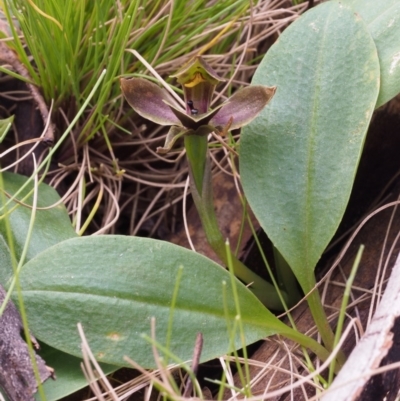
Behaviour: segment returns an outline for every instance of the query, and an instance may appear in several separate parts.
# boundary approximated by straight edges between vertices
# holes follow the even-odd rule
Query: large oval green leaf
[[[150,318],[156,317],[157,341],[166,345],[169,318],[173,319],[170,350],[184,361],[191,358],[196,334],[202,331],[204,338],[203,361],[232,351],[229,341],[227,325],[233,325],[237,313],[233,296],[229,273],[221,267],[203,256],[166,242],[134,237],[114,236],[100,236],[71,239],[58,244],[44,251],[25,265],[20,276],[20,280],[30,327],[35,336],[49,345],[76,356],[80,356],[80,341],[76,325],[80,321],[93,351],[99,361],[120,365],[127,365],[122,356],[127,355],[143,366],[151,368],[155,366],[150,345],[141,335],[150,335]],[[288,328],[269,312],[245,286],[236,281],[246,344],[278,332],[288,332]],[[171,303],[180,267],[183,266],[176,303],[171,312]],[[238,348],[243,346],[237,333],[234,346]],[[222,289],[226,281],[226,292]]]
[[[313,284],[313,270],[322,253],[338,226],[348,201],[368,126],[377,98],[379,87],[379,64],[375,46],[364,21],[351,10],[335,2],[327,2],[309,11],[285,30],[263,59],[253,79],[253,83],[277,87],[277,91],[271,102],[257,119],[243,129],[241,140],[240,161],[241,177],[246,195],[253,210],[267,234],[294,271],[304,290],[308,291]]]
[[[61,203],[54,207],[50,207],[60,201],[60,198],[55,189],[43,183],[38,186],[38,198],[36,215],[28,250],[26,260],[30,259],[47,248],[57,243],[70,238],[78,236],[73,229],[65,206]],[[33,191],[34,186],[33,179],[27,184],[28,178],[19,174],[4,172],[2,176],[4,196],[0,196],[0,214],[4,215],[7,210],[12,212],[8,214],[0,220],[0,234],[7,238],[4,218],[8,218],[13,237],[17,260],[19,258],[26,241],[29,225],[31,220]],[[19,206],[13,210],[11,209],[17,205],[16,201],[8,202],[8,197],[17,193],[19,192],[17,198]],[[7,209],[2,201],[4,199],[7,204]],[[19,189],[25,185],[25,188],[21,191]]]
[[[343,4],[350,5],[364,20],[367,24],[368,28],[377,48],[380,63],[381,81],[381,86],[376,106],[379,107],[400,93],[400,0],[386,0],[382,1],[372,0],[342,0]]]

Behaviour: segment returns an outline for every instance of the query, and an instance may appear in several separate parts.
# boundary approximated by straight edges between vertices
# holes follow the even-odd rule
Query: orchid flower
[[[186,109],[183,109],[180,105],[168,91],[143,78],[121,79],[121,86],[123,94],[132,108],[141,116],[160,125],[171,126],[166,138],[165,146],[157,148],[157,153],[164,154],[171,150],[177,139],[183,136],[194,135],[206,136],[212,132],[224,133],[230,129],[237,129],[251,122],[265,106],[275,93],[276,87],[252,86],[241,89],[223,103],[210,110],[210,104],[217,84],[224,81],[199,55],[193,59],[173,76],[183,86],[184,98]]]
[[[130,105],[139,115],[160,125],[170,126],[164,147],[157,148],[158,153],[164,154],[171,150],[177,139],[183,137],[188,162],[191,192],[208,241],[215,252],[227,267],[230,263],[236,276],[246,283],[251,285],[251,289],[268,308],[279,309],[282,305],[280,296],[272,285],[264,280],[245,266],[242,262],[233,255],[228,260],[225,240],[219,228],[214,208],[212,192],[211,167],[207,138],[212,131],[224,135],[228,130],[240,128],[254,119],[267,104],[275,93],[276,87],[251,86],[239,90],[225,102],[210,110],[211,101],[217,84],[223,81],[217,74],[200,56],[194,58],[173,76],[183,86],[185,108],[181,107],[178,101],[166,90],[143,78],[121,79],[122,92]],[[282,292],[283,296],[288,296]]]

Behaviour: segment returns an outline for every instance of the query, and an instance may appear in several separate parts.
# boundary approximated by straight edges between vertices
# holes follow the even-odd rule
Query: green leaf
[[[82,371],[81,367],[82,359],[64,353],[45,344],[41,344],[40,352],[39,353],[46,362],[46,364],[54,369],[56,374],[56,380],[49,379],[42,385],[46,396],[46,401],[55,401],[77,391],[82,388],[86,387],[88,383]],[[114,372],[117,368],[112,365],[101,364],[101,368],[106,375]],[[37,401],[41,401],[40,393],[36,393],[35,397]]]
[[[3,180],[3,188],[4,194],[0,194],[0,214],[3,215],[8,211],[8,217],[12,233],[15,242],[16,256],[18,260],[25,243],[31,217],[32,209],[27,206],[32,206],[32,195],[25,198],[26,195],[33,191],[34,185],[32,180],[17,197],[18,201],[24,202],[15,209],[11,209],[18,204],[14,201],[8,203],[9,197],[17,193],[20,189],[28,180],[28,178],[14,173],[2,172]],[[30,242],[26,260],[29,260],[39,253],[51,246],[57,243],[70,238],[78,236],[73,229],[65,207],[62,203],[57,206],[43,210],[37,209],[32,236]],[[58,202],[60,198],[57,192],[51,187],[43,183],[39,185],[37,208],[46,208]],[[5,222],[5,216],[0,221],[0,234],[7,238]]]
[[[382,1],[370,0],[343,0],[342,3],[351,6],[364,20],[367,24],[368,28],[377,48],[380,63],[381,85],[376,107],[379,107],[400,93],[400,2],[397,0],[386,0]]]
[[[173,313],[170,351],[183,360],[191,359],[196,334],[201,331],[204,336],[204,347],[201,360],[205,361],[231,351],[227,326],[234,324],[236,312],[229,272],[205,257],[170,243],[137,237],[111,236],[97,236],[72,239],[62,242],[43,252],[26,264],[22,270],[20,280],[30,327],[37,338],[58,349],[76,356],[80,356],[80,341],[76,325],[81,322],[94,355],[101,362],[129,366],[123,359],[125,354],[146,368],[155,368],[151,347],[141,334],[150,335],[150,318],[156,317],[156,340],[165,345],[170,317]],[[249,344],[266,336],[290,330],[264,307],[246,287],[236,281],[244,330],[245,344]],[[172,312],[171,301],[181,265],[183,268],[177,299]],[[244,345],[236,332],[234,344],[238,349]]]
[[[242,129],[240,163],[241,178],[247,198],[260,223],[276,247],[290,265],[304,290],[308,291],[314,282],[313,270],[322,253],[338,227],[348,201],[367,130],[375,105],[379,89],[379,64],[375,46],[364,21],[349,9],[335,2],[329,2],[318,6],[308,12],[287,28],[265,56],[255,74],[253,84],[277,86],[277,91],[271,102],[252,123]]]

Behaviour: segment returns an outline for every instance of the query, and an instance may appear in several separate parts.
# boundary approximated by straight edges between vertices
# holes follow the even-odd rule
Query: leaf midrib
[[[143,301],[144,297],[138,297],[138,300],[133,300],[129,298],[125,298],[113,296],[108,296],[104,295],[81,292],[58,291],[50,290],[23,290],[22,292],[25,297],[28,294],[42,293],[55,294],[53,299],[61,299],[61,297],[56,294],[68,294],[76,296],[79,302],[83,304],[86,302],[82,301],[79,301],[79,296],[84,297],[100,298],[113,300],[117,299],[121,301],[126,302],[142,304],[146,306],[152,306],[165,309],[169,309],[172,307],[164,303],[148,302]],[[224,310],[222,313],[217,313],[217,309],[187,307],[187,308],[181,306],[175,305],[173,310],[178,310],[184,312],[192,312],[198,314],[203,314],[209,316],[221,317],[226,321],[226,315]],[[250,318],[250,315],[243,315],[241,312],[241,320],[248,324],[263,328],[270,328],[269,325],[264,323],[264,319],[257,321]],[[229,317],[234,318],[236,314]]]

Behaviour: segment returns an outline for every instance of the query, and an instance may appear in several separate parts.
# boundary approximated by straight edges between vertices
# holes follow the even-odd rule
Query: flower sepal
[[[140,78],[135,78],[127,79],[121,78],[120,82],[122,91],[130,106],[140,115],[144,118],[154,122],[160,125],[169,126],[176,125],[180,126],[182,125],[179,120],[167,104],[179,107],[178,103],[175,100],[168,92],[152,82],[146,79]]]
[[[276,87],[268,87],[257,85],[243,88],[234,93],[227,101],[222,104],[217,114],[210,120],[210,124],[220,129],[225,126],[231,121],[230,129],[237,129],[246,125],[254,119],[265,107],[274,95],[276,91]]]
[[[175,74],[170,76],[176,79],[182,85],[184,93],[184,99],[187,105],[186,110],[187,114],[192,114],[194,110],[199,114],[203,114],[208,112],[215,89],[218,84],[225,81],[225,79],[221,78],[207,62],[202,57],[198,56],[193,58],[187,63]]]

